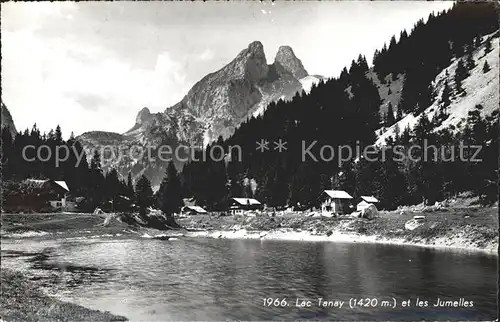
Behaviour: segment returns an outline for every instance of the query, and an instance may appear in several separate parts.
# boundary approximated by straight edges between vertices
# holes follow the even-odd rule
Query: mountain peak
[[[248,50],[253,53],[264,53],[264,49],[263,44],[259,41],[254,41],[250,43],[248,47]]]
[[[250,81],[255,82],[265,78],[268,73],[268,67],[264,50],[263,44],[259,41],[254,41],[249,44],[247,48],[241,51],[237,58],[229,65],[235,75],[241,75],[245,74]]]
[[[141,127],[141,125],[146,123],[155,117],[154,116],[150,111],[149,108],[145,107],[142,109],[141,109],[137,115],[136,119],[135,124],[130,130],[125,133],[126,134],[131,132]]]
[[[283,45],[279,47],[277,55],[283,54],[284,55],[291,55],[295,57],[295,55],[292,48],[290,46],[286,45]]]
[[[280,48],[275,64],[268,65],[263,44],[259,41],[253,41],[244,46],[235,58],[218,70],[208,74],[194,84],[180,102],[167,108],[161,113],[152,113],[146,106],[137,113],[134,126],[123,134],[88,133],[80,137],[85,147],[90,148],[100,145],[116,144],[137,145],[143,146],[150,145],[168,144],[172,146],[209,144],[220,136],[228,139],[239,125],[251,116],[261,114],[271,102],[290,99],[299,91],[304,89],[299,77],[308,75],[300,61],[295,56],[292,49],[286,45]],[[133,176],[145,174],[152,180],[152,185],[159,185],[164,173],[163,160],[155,159],[142,162],[133,167]],[[114,161],[113,166],[120,170],[120,174],[126,176],[131,169],[130,161],[124,159]]]
[[[136,118],[136,124],[141,124],[147,121],[151,118],[151,113],[149,109],[150,108],[145,107],[144,108],[140,110]]]
[[[246,48],[241,51],[236,59],[241,58],[245,58],[256,57],[266,59],[264,51],[264,47],[262,43],[259,41],[253,41]]]
[[[293,50],[290,46],[280,46],[277,54],[275,58],[275,63],[278,63],[284,67],[288,71],[293,74],[296,79],[300,79],[308,76],[308,72],[305,69],[300,59],[297,58]]]

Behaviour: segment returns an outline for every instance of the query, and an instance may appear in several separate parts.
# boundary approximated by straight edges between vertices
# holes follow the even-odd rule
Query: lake
[[[190,238],[167,241],[147,239],[114,239],[93,238],[46,240],[2,240],[2,266],[25,270],[30,277],[43,284],[46,291],[63,299],[94,309],[105,310],[128,317],[132,321],[199,320],[271,320],[275,319],[384,320],[415,320],[419,319],[440,320],[491,320],[496,318],[496,292],[497,256],[391,245],[320,242],[299,242]],[[449,303],[453,307],[433,307],[438,298],[443,301],[458,301]],[[35,257],[27,256],[27,252],[39,254]],[[421,307],[417,308],[417,297]]]

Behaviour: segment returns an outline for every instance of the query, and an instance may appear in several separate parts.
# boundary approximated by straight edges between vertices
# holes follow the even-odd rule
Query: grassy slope
[[[85,213],[34,213],[32,214],[2,214],[1,231],[2,229],[2,237],[16,237],[15,234],[20,234],[28,232],[41,232],[48,233],[48,238],[55,233],[63,233],[63,237],[75,237],[88,234],[99,235],[111,235],[150,232],[156,233],[172,229],[166,225],[165,217],[151,215],[146,218],[139,218],[138,215],[130,214],[121,214],[113,215],[106,214],[96,215]]]
[[[87,231],[97,234],[112,234],[123,233],[124,229],[128,228],[128,225],[113,219],[111,224],[106,227],[102,226],[106,216],[96,216],[89,214],[77,214],[57,213],[49,214],[2,214],[2,233],[3,237],[10,234],[19,234],[27,232],[45,232],[49,233],[60,232],[64,232],[66,236],[78,236]]]
[[[466,92],[465,96],[452,94],[450,106],[447,109],[449,116],[437,129],[447,128],[451,125],[457,125],[462,119],[467,117],[467,113],[473,109],[477,104],[481,104],[484,108],[480,111],[483,116],[488,115],[498,108],[499,92],[499,84],[498,80],[499,66],[498,60],[499,54],[499,50],[498,33],[492,40],[492,49],[489,53],[485,54],[485,43],[486,37],[483,37],[483,42],[481,46],[473,52],[473,56],[476,66],[471,71],[471,75],[464,80],[462,85]],[[416,116],[410,113],[404,117],[381,134],[375,144],[384,146],[386,138],[394,136],[396,129],[396,124],[401,133],[407,126],[413,129],[421,114],[425,114],[429,119],[439,110],[439,106],[443,89],[446,81],[453,89],[455,85],[453,79],[458,62],[455,58],[449,66],[438,74],[432,84],[437,95],[433,103],[422,113]],[[487,73],[483,73],[483,65],[487,60],[491,70]],[[385,104],[387,97],[381,96]],[[380,130],[376,132],[380,134]],[[447,71],[449,76],[446,76]]]

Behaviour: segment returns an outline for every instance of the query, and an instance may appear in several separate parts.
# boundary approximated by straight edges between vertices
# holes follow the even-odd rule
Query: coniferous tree
[[[136,193],[136,197],[135,197],[137,205],[139,209],[139,214],[144,217],[146,215],[148,207],[152,206],[154,202],[153,197],[153,193],[150,182],[143,174],[137,182],[135,189]]]
[[[390,101],[388,105],[387,118],[387,125],[385,126],[392,126],[395,122],[394,113],[393,109],[392,104]]]
[[[79,176],[77,166],[77,157],[72,150],[75,144],[75,139],[70,137],[68,141],[63,143],[71,152],[67,155],[67,160],[61,162],[62,180],[66,181],[69,189],[74,192],[77,190],[77,186],[82,183],[78,183]]]
[[[90,179],[90,172],[89,165],[87,159],[87,155],[80,143],[80,142],[76,141],[73,145],[72,149],[78,153],[82,158],[79,160],[74,160],[74,163],[71,164],[70,165],[74,164],[77,169],[74,187],[76,186],[77,195],[88,197],[89,193],[92,189]]]
[[[61,142],[63,141],[61,128],[58,124],[55,131],[55,139],[57,144],[63,143]]]
[[[483,66],[483,73],[486,73],[490,71],[491,69],[487,61],[486,60]]]
[[[455,81],[456,91],[459,93],[463,91],[462,82],[463,80],[469,76],[469,73],[464,64],[463,60],[459,60],[455,73],[454,79]]]
[[[117,196],[119,195],[120,189],[120,182],[118,176],[117,170],[113,168],[106,174],[105,179],[105,188],[103,191],[104,195],[105,195],[107,200],[112,203],[112,209],[116,211],[115,205],[117,201]]]
[[[342,165],[341,169],[333,179],[333,183],[332,185],[334,189],[339,190],[350,191],[354,191],[355,184],[355,180],[356,180],[354,171],[352,169],[352,164],[348,163],[344,163],[346,164]]]
[[[89,193],[92,205],[95,207],[99,206],[101,204],[105,187],[104,186],[104,177],[103,172],[101,166],[101,158],[99,152],[96,150],[91,160],[90,167],[90,186]]]
[[[397,112],[396,119],[397,121],[401,120],[403,117],[402,109],[401,108],[399,104],[398,105],[397,109],[396,114]]]
[[[474,45],[477,49],[481,44],[481,38],[479,35],[475,37],[474,40]]]
[[[166,172],[164,177],[160,185],[157,195],[159,207],[165,215],[173,221],[173,214],[179,212],[183,204],[182,191],[182,187],[180,179],[174,164],[171,160],[167,166]]]
[[[51,129],[47,134],[47,141],[55,140],[55,133],[53,129]],[[28,133],[26,128],[26,134]]]
[[[229,179],[230,194],[231,197],[236,198],[243,196],[243,186],[240,179],[236,177]]]
[[[354,164],[354,178],[355,182],[354,187],[354,191],[355,196],[368,195],[372,195],[376,189],[375,185],[377,178],[377,172],[380,166],[380,163],[376,161],[375,162],[366,160],[361,156]],[[342,188],[342,186],[339,181],[339,180],[334,177],[333,184],[334,188]]]
[[[483,107],[482,105],[476,105],[474,109],[468,112],[466,123],[462,133],[462,139],[466,145],[477,145],[483,147],[475,157],[476,158],[482,159],[482,162],[473,162],[475,161],[466,162],[463,168],[467,181],[468,188],[473,191],[476,195],[483,196],[485,195],[484,190],[487,176],[491,177],[492,172],[488,175],[489,170],[484,159],[484,154],[485,148],[489,145],[488,143],[492,137],[488,137],[488,124],[481,114]],[[473,151],[466,151],[465,159],[472,158]]]
[[[287,205],[287,200],[289,192],[288,185],[289,178],[284,167],[278,164],[276,171],[275,169],[274,174],[272,189],[272,193],[270,203],[270,205],[274,207]]]
[[[413,176],[410,180],[416,183],[416,195],[423,199],[425,204],[433,204],[440,196],[442,184],[436,165],[438,158],[437,151],[428,147],[436,144],[436,136],[434,132],[433,133],[434,127],[426,115],[422,115],[418,121],[413,132],[414,144],[417,144],[422,148],[412,156],[415,161],[409,175]]]
[[[450,97],[451,93],[451,89],[448,84],[447,81],[444,86],[443,91],[441,98],[442,107],[445,108],[450,105],[451,102]]]
[[[377,48],[374,53],[372,61],[372,65],[378,65],[378,60],[380,56],[379,50]]]
[[[209,179],[210,185],[209,192],[210,190],[209,197],[212,208],[219,210],[223,210],[227,203],[228,195],[228,191],[226,161],[217,161],[224,157],[224,151],[215,150],[213,157],[214,157],[214,160],[209,161],[210,175],[211,178]],[[216,146],[223,146],[224,142],[222,136],[220,136],[217,141]],[[252,190],[252,194],[256,191]]]
[[[384,209],[392,210],[405,203],[408,197],[406,194],[406,181],[403,173],[400,168],[400,164],[395,160],[396,158],[392,151],[388,150],[385,156],[380,158],[381,161],[379,166],[380,168],[376,173],[377,176],[374,190],[381,203],[380,206]]]

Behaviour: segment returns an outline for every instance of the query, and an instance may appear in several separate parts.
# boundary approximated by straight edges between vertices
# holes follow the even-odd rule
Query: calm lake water
[[[388,320],[444,319],[449,320],[491,320],[496,318],[496,288],[497,256],[420,248],[383,245],[245,240],[185,239],[166,241],[143,239],[128,239],[116,240],[95,238],[86,240],[22,241],[2,240],[2,266],[26,270],[27,275],[46,285],[46,290],[62,298],[93,309],[105,310],[128,317],[132,321],[201,320],[264,320],[283,319]],[[462,298],[470,303],[468,308],[432,307],[438,299],[458,301]],[[319,298],[329,301],[344,301],[343,307],[322,307],[317,304]],[[265,306],[265,298],[280,299],[286,298],[285,307]],[[350,307],[351,298],[361,299],[370,298],[369,307]],[[306,301],[310,299],[311,307],[296,307],[297,299]],[[429,307],[416,308],[417,297],[422,301],[428,301]],[[29,256],[24,252],[44,252],[35,258]],[[401,301],[410,300],[410,307],[402,307]]]

